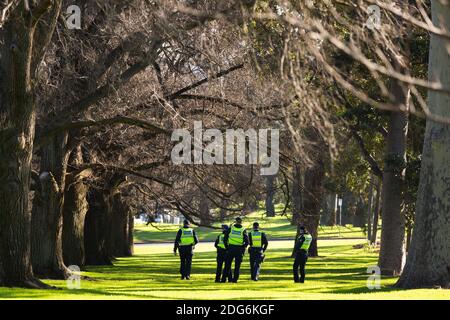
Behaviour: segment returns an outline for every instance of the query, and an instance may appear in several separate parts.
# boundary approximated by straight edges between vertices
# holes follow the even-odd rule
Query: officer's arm
[[[305,239],[305,238],[303,235],[299,237],[297,241],[296,250],[297,253],[300,250],[303,243]]]
[[[195,230],[193,230],[194,241],[194,245],[196,245],[199,241],[197,236]]]
[[[218,246],[220,235],[218,236],[217,237],[214,244],[215,248],[218,248]]]
[[[244,230],[243,234],[244,240],[243,238],[244,242],[244,244],[243,245],[245,249],[248,246],[249,242],[249,238],[247,233],[246,230]]]
[[[262,239],[263,251],[266,251],[268,245],[268,241],[266,236],[265,233],[262,233]]]
[[[226,249],[228,249],[228,242],[230,230],[229,228],[225,233],[224,236],[224,244]]]
[[[181,239],[181,230],[178,230],[174,244],[174,252],[176,252],[179,246],[179,243]]]
[[[298,252],[299,248],[298,245],[300,237],[296,237],[295,239],[294,246],[294,251],[295,253]]]
[[[252,237],[251,233],[247,235],[249,236],[248,237],[250,246],[252,246],[253,242],[252,244]]]

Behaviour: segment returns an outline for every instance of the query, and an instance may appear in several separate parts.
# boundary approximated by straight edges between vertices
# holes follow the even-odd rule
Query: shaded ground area
[[[277,241],[270,244],[260,281],[255,283],[249,280],[248,254],[244,258],[241,281],[236,284],[214,284],[215,254],[212,244],[206,243],[198,245],[195,252],[192,281],[180,281],[178,273],[178,257],[171,253],[172,245],[137,246],[135,257],[118,259],[113,266],[89,267],[83,274],[90,277],[96,281],[81,280],[81,290],[67,290],[65,281],[45,281],[62,288],[62,290],[32,290],[0,288],[0,298],[102,299],[267,299],[450,299],[450,291],[437,289],[419,290],[397,290],[390,287],[397,280],[393,278],[382,278],[382,289],[372,291],[367,288],[367,267],[376,265],[377,255],[366,249],[353,249],[354,244],[361,244],[362,240],[319,240],[321,257],[309,260],[307,282],[302,285],[293,283],[291,273],[292,260],[290,256],[292,241]]]

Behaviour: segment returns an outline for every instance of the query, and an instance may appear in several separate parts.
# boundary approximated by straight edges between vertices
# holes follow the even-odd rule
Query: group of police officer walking
[[[242,220],[239,216],[232,226],[222,225],[222,232],[217,238],[214,244],[217,250],[217,265],[215,282],[237,282],[239,278],[241,265],[246,248],[249,247],[251,279],[254,281],[258,281],[261,265],[264,260],[265,252],[268,246],[268,241],[265,233],[260,231],[258,222],[253,223],[253,227],[251,231],[247,233],[246,229],[242,226]],[[174,254],[179,250],[180,260],[180,269],[181,279],[190,280],[190,274],[194,247],[199,241],[194,229],[191,228],[188,220],[185,220],[183,226],[177,233],[174,246]],[[294,282],[304,283],[305,278],[305,268],[308,257],[308,250],[312,241],[312,236],[308,233],[304,227],[300,227],[300,234],[295,243],[294,251],[295,257],[293,268]],[[234,260],[234,270],[231,269]]]

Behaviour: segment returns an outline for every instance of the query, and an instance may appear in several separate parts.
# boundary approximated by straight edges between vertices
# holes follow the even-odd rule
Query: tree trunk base
[[[55,280],[67,280],[72,274],[66,267],[65,270],[50,270],[52,269],[44,270],[40,270],[35,272],[35,273],[39,278]]]
[[[425,284],[421,284],[421,282],[419,282],[407,283],[403,281],[398,281],[394,286],[395,288],[408,289],[450,289],[450,282],[445,283],[441,285],[439,284],[433,285]]]
[[[25,284],[26,288],[33,289],[49,289],[54,290],[58,289],[57,287],[46,284],[38,279],[33,279],[25,282]]]
[[[401,278],[397,282],[394,286],[395,288],[410,289],[450,289],[450,267],[448,267],[448,277],[437,281],[429,281],[425,278],[421,276],[415,276],[413,275],[407,276],[406,277],[404,273]]]
[[[31,279],[21,280],[23,281],[6,282],[5,281],[4,286],[8,287],[32,289],[53,289],[51,290],[57,289],[56,287],[46,284],[37,278],[29,278]]]

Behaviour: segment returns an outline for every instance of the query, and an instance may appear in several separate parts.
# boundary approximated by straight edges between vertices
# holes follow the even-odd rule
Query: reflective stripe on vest
[[[304,237],[304,241],[301,247],[301,249],[305,250],[306,251],[308,250],[311,244],[312,240],[312,236],[309,234],[305,234]]]
[[[262,247],[262,233],[259,231],[253,230],[250,232],[251,236],[251,247],[255,247],[260,248]]]
[[[228,244],[233,245],[243,245],[244,241],[244,237],[243,234],[245,230],[243,227],[239,228],[232,226],[229,235],[228,240]]]
[[[181,233],[180,244],[182,246],[193,245],[195,242],[194,238],[193,229],[191,228],[181,228],[182,234]]]
[[[218,247],[224,249],[225,249],[224,239],[224,235],[222,234],[220,235],[219,236],[218,243]]]

